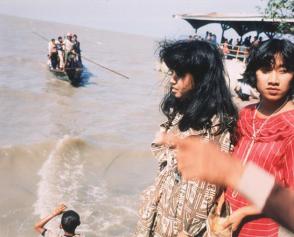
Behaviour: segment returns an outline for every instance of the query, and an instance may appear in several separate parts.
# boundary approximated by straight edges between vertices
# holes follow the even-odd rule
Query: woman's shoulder
[[[271,118],[264,127],[264,129],[260,132],[260,136],[267,137],[272,140],[284,140],[286,144],[287,143],[291,141],[291,138],[293,142],[294,134],[294,110],[289,110],[276,115]]]
[[[294,129],[294,109],[288,111],[286,111],[280,114],[280,118],[284,120],[290,127]]]
[[[254,115],[254,110],[255,112],[256,106],[258,104],[252,104],[248,105],[244,107],[239,110],[238,119],[238,124],[243,123],[241,124],[246,124],[250,121],[251,121]]]
[[[273,121],[277,124],[285,124],[285,127],[288,133],[290,139],[291,138],[293,141],[294,137],[294,110],[290,110],[282,113],[281,114],[277,119],[277,121]],[[278,121],[281,120],[282,120],[282,122]]]

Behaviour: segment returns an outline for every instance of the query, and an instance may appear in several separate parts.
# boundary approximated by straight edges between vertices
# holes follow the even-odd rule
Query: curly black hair
[[[180,41],[164,41],[160,43],[159,59],[165,63],[169,69],[175,72],[178,77],[184,76],[188,73],[192,75],[195,87],[192,90],[184,99],[179,99],[174,96],[170,87],[168,92],[163,99],[161,106],[162,111],[169,121],[172,121],[177,113],[184,115],[179,122],[179,127],[180,131],[185,131],[191,128],[197,130],[212,128],[211,118],[216,114],[219,118],[218,134],[227,131],[233,132],[236,124],[237,116],[237,111],[232,101],[230,92],[226,84],[225,73],[222,56],[216,46],[206,41],[196,40],[182,40]]]

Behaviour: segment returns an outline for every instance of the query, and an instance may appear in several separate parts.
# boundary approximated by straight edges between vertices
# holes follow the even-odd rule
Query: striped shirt
[[[294,187],[294,110],[284,112],[277,115],[273,116],[267,120],[256,117],[254,121],[255,125],[255,131],[258,131],[253,143],[253,126],[252,128],[255,110],[256,110],[255,105],[250,105],[241,110],[237,127],[238,139],[234,152],[235,156],[242,160],[244,163],[248,150],[252,147],[246,162],[250,161],[272,174],[279,183],[287,187]],[[260,215],[256,216],[246,217],[241,224],[238,237],[278,237],[278,224],[271,219]],[[250,205],[248,201],[239,194],[228,188],[225,196],[231,205],[233,211],[245,206]],[[252,177],[252,182],[254,182],[254,177]]]

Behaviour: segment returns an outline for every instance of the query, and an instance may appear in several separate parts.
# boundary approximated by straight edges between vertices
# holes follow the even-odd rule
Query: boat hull
[[[66,77],[70,82],[73,86],[79,86],[81,84],[82,80],[83,67],[71,68],[65,69],[64,71],[57,69],[53,69],[49,67],[49,70],[53,73],[58,77]]]

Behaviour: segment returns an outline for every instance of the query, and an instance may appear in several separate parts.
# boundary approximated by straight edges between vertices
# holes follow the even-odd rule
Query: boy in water
[[[57,216],[63,213],[61,220],[60,227],[63,231],[63,233],[59,234],[58,237],[66,237],[80,236],[81,235],[75,233],[75,231],[76,227],[80,225],[80,219],[79,214],[72,210],[64,211],[67,207],[63,204],[61,204],[53,210],[52,214],[50,214],[46,217],[38,221],[35,225],[35,230],[40,234],[45,237],[57,237],[52,231],[45,228],[44,226],[50,221]]]

